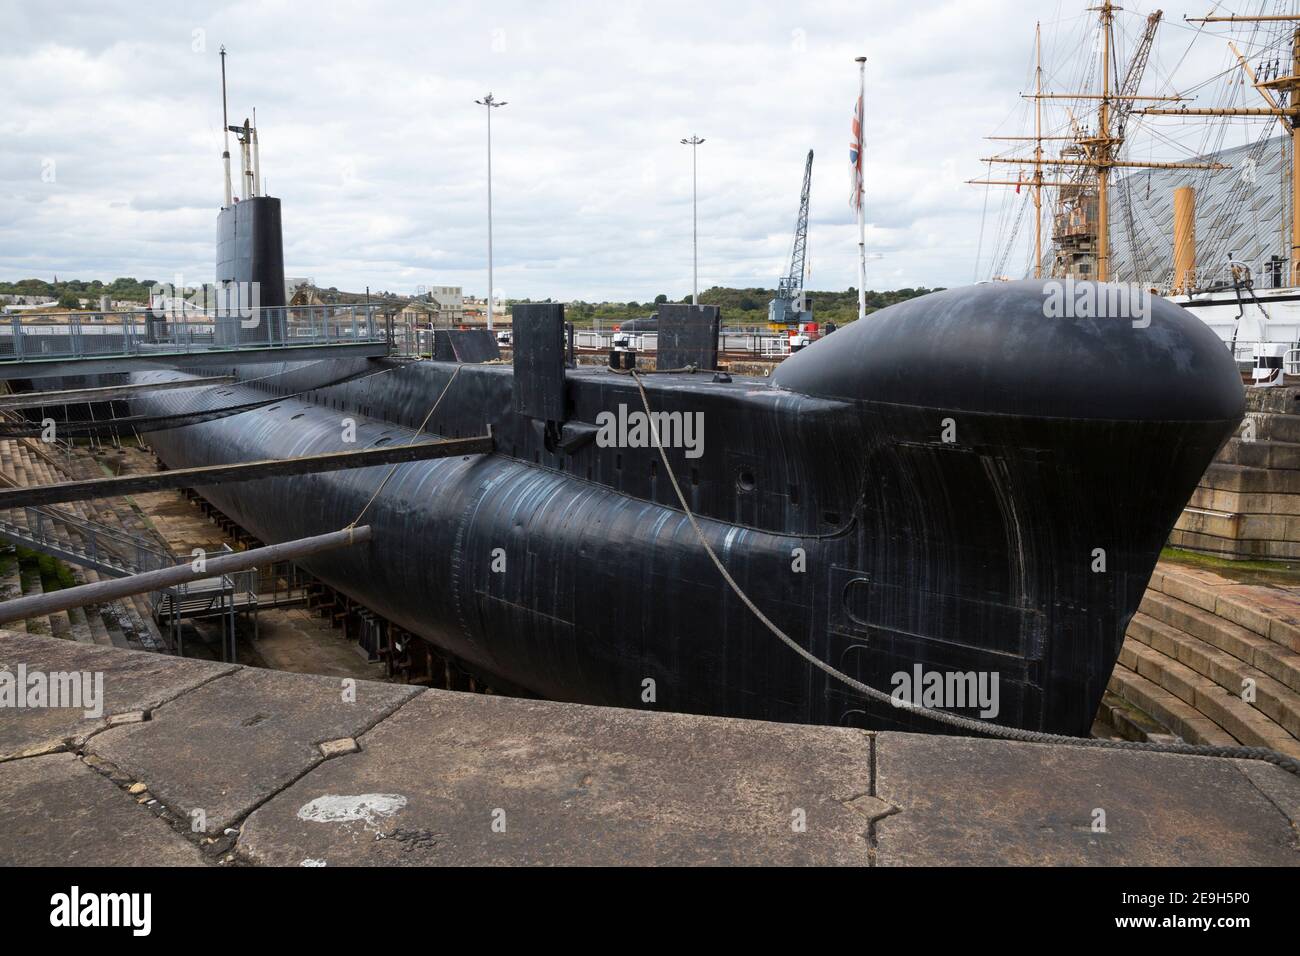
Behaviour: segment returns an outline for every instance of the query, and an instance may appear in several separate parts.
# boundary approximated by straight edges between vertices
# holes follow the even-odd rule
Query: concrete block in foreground
[[[204,864],[199,849],[120,788],[70,753],[60,753],[0,763],[0,866],[195,866]]]
[[[859,730],[774,724],[431,691],[427,691],[359,740],[362,752],[327,761],[249,816],[237,845],[244,861],[278,865],[642,864],[867,864],[869,815],[852,803],[870,792],[870,737]]]
[[[205,685],[158,709],[149,722],[107,729],[90,740],[86,751],[109,762],[146,785],[169,809],[188,818],[201,809],[208,833],[218,833],[324,759],[318,745],[326,741],[359,736],[421,690],[416,687],[241,668],[234,673]],[[345,699],[350,686],[355,688],[355,701]]]
[[[1261,762],[953,737],[886,733],[877,735],[876,793],[900,811],[877,823],[879,865],[1026,865],[1219,866],[1300,865],[1294,822],[1285,808],[1300,802],[1300,778]],[[1093,828],[1103,810],[1105,833]]]
[[[100,646],[0,629],[0,670],[16,675],[21,664],[28,673],[82,672],[103,674],[104,712],[98,717],[86,717],[84,708],[6,708],[0,721],[0,761],[28,754],[50,751],[84,739],[88,735],[107,726],[112,716],[148,711],[208,681],[238,669],[232,665],[180,659],[153,653]]]

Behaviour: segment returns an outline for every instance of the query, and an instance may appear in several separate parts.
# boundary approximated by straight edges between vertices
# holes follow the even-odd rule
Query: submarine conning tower
[[[216,322],[217,343],[224,346],[285,341],[285,289],[280,199],[267,196],[257,196],[237,201],[219,211],[217,227],[216,284],[228,297],[230,308],[221,310]]]
[[[699,373],[642,375],[652,413],[699,415],[698,443],[669,446],[666,457],[707,539],[736,581],[772,621],[821,660],[879,690],[914,672],[985,675],[999,692],[985,719],[1018,727],[1085,736],[1166,536],[1199,477],[1243,414],[1243,386],[1219,339],[1183,311],[1158,299],[1126,301],[1106,286],[1107,315],[1052,299],[1053,286],[1032,281],[952,290],[891,307],[839,330],[788,359],[767,379]],[[151,415],[257,403],[240,414],[151,433],[148,440],[171,468],[346,450],[339,421],[355,417],[358,446],[415,440],[493,434],[495,453],[403,464],[381,488],[382,468],[199,489],[224,514],[266,542],[342,528],[365,507],[375,544],[311,557],[305,567],[331,586],[481,673],[549,698],[639,708],[646,679],[655,681],[656,708],[772,720],[931,731],[942,729],[922,716],[868,702],[783,646],[722,582],[680,506],[656,448],[621,429],[643,407],[635,380],[609,369],[567,364],[560,305],[517,306],[514,366],[447,362],[291,364],[269,380],[267,365],[231,370],[244,381],[221,389],[143,393],[132,405]],[[709,368],[708,349],[701,355],[688,334],[673,367]],[[618,421],[613,441],[600,428]]]
[[[224,201],[218,216],[215,278],[219,297],[215,323],[215,341],[222,346],[283,343],[286,337],[284,264],[280,200],[264,194],[260,166],[260,147],[255,112],[240,125],[230,125],[227,110],[226,83],[226,49],[220,51],[223,122]],[[235,133],[241,159],[237,190],[231,180],[230,133]]]

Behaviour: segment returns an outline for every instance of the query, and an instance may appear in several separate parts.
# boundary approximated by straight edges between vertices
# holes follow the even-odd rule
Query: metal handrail
[[[719,351],[728,352],[748,352],[767,357],[788,354],[788,335],[769,331],[742,331],[728,329],[720,332],[718,338]],[[581,348],[609,349],[613,347],[614,339],[626,336],[633,347],[640,351],[652,352],[657,351],[657,332],[614,332],[587,330],[575,331],[575,344]]]
[[[1272,288],[1271,281],[1273,263],[1270,258],[1263,258],[1253,261],[1232,259],[1195,272],[1196,284],[1194,294],[1204,294],[1210,292],[1231,292],[1237,282],[1249,283],[1257,291],[1266,291]],[[1284,288],[1289,284],[1288,263],[1283,261],[1282,269]],[[1174,275],[1171,269],[1166,285],[1167,289],[1173,287]]]
[[[0,320],[0,363],[41,358],[81,358],[259,349],[280,346],[332,345],[386,343],[387,330],[377,318],[379,307],[371,304],[296,306],[250,309],[243,313],[224,313],[196,310],[141,309],[128,312],[73,312],[7,315],[8,322]]]
[[[0,516],[0,525],[12,535],[33,544],[56,548],[65,553],[79,555],[96,565],[116,568],[128,574],[157,570],[174,565],[175,561],[171,556],[150,546],[146,540],[74,515],[29,506],[21,509],[26,519],[25,527],[7,514]],[[78,543],[72,540],[68,529],[75,530],[82,540]],[[62,535],[57,529],[63,527]]]
[[[1239,341],[1234,345],[1228,342],[1228,347],[1233,350],[1234,360],[1238,362],[1254,362],[1257,356],[1259,343],[1255,342],[1243,342]]]
[[[55,508],[28,506],[0,512],[0,535],[63,558],[98,570],[130,575],[172,567],[185,562],[167,551],[159,549],[148,539]],[[232,613],[244,595],[243,608],[257,610],[259,570],[252,568],[175,585],[149,593],[147,599],[153,615],[170,614],[174,625],[180,604],[191,594],[207,596],[224,612],[228,603]],[[219,581],[216,588],[198,586],[213,580]],[[228,544],[223,544],[222,553],[234,552]],[[24,519],[20,522],[15,516],[20,510]]]
[[[233,597],[243,594],[251,594],[253,602],[256,603],[258,571],[255,567],[243,571],[231,572],[189,582],[183,582],[173,586],[169,591],[175,601],[182,600],[192,593],[210,593],[212,589],[196,587],[206,581],[219,580],[221,584],[217,591],[221,593],[228,593]],[[233,553],[233,549],[227,543],[222,544],[221,554]]]

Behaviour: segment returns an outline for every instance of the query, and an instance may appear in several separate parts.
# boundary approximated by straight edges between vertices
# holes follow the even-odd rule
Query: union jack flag
[[[851,191],[850,204],[852,208],[857,209],[861,204],[864,185],[863,180],[863,113],[864,109],[863,98],[860,94],[856,104],[852,126],[852,139],[849,150],[851,173]]]
[[[853,112],[853,142],[849,144],[849,164],[850,176],[853,182],[853,193],[849,195],[849,206],[855,209],[862,205],[862,96],[858,95],[858,103]]]

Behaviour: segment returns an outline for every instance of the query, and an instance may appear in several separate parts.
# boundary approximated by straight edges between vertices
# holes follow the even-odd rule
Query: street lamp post
[[[492,178],[491,121],[492,109],[507,105],[505,101],[496,101],[493,95],[490,91],[483,99],[475,100],[476,104],[485,106],[487,113],[487,160],[488,182],[488,279],[487,302],[487,330],[493,330],[494,298],[493,273],[493,238],[492,215]]]
[[[683,138],[680,142],[685,145],[690,145],[692,149],[693,208],[693,294],[692,301],[695,306],[699,306],[698,293],[698,226],[697,203],[698,192],[697,181],[697,164],[696,157],[698,145],[704,143],[705,139],[692,135],[689,139]]]

